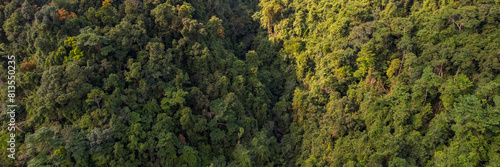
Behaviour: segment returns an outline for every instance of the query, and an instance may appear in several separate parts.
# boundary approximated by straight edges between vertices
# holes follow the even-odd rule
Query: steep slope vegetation
[[[493,0],[461,1],[441,0],[356,1],[348,0],[261,0],[209,0],[109,0],[99,1],[77,0],[13,0],[0,2],[0,52],[1,126],[7,128],[10,117],[7,113],[7,57],[15,54],[17,66],[16,80],[17,127],[15,160],[8,157],[9,151],[0,151],[0,166],[334,166],[498,166],[500,162],[500,61],[500,2]],[[10,130],[2,128],[0,150],[7,150]]]

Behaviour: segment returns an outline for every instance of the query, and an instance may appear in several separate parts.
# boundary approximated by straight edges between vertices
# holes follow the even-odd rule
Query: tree
[[[33,17],[35,13],[35,12],[34,8],[33,8],[28,0],[25,0],[23,4],[22,5],[21,11],[23,18],[27,20],[31,20]]]
[[[101,116],[102,108],[104,108],[104,105],[101,109],[101,101],[104,97],[105,99],[105,95],[103,91],[98,89],[92,89],[88,95],[87,93],[87,98],[86,102],[89,103],[95,102],[97,105],[97,107],[99,112],[99,116]]]
[[[34,133],[26,136],[26,143],[28,144],[28,148],[31,156],[34,156],[34,158],[28,162],[28,166],[37,166],[53,164],[57,164],[57,157],[59,155],[57,150],[62,143],[62,139],[56,135],[54,131],[45,127],[39,129]],[[61,148],[64,149],[64,147]]]
[[[274,23],[276,20],[276,15],[284,8],[281,3],[281,1],[275,0],[271,0],[267,1],[263,1],[259,3],[259,7],[260,5],[262,8],[262,15],[260,19],[262,23],[266,23],[262,25],[266,27],[267,27],[268,33],[270,34],[274,33]]]

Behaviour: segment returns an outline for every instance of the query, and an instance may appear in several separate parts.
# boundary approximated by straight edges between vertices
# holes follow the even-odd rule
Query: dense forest
[[[0,0],[0,126],[0,166],[116,166],[123,167],[154,166],[397,166],[500,166],[500,0],[161,0]],[[16,152],[14,160],[9,155],[9,127],[8,62],[15,55]]]

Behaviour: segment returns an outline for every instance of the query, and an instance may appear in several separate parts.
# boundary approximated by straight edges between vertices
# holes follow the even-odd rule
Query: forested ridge
[[[0,109],[0,166],[214,166],[496,166],[500,166],[500,0],[206,0],[0,0]],[[8,89],[8,62],[11,55],[16,56],[16,150],[15,159],[9,158],[8,142],[11,132],[7,129],[10,117],[7,113]]]

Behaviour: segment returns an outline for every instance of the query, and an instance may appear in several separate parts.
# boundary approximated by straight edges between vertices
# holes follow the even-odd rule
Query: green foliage
[[[76,61],[83,57],[83,51],[77,46],[77,42],[75,37],[68,37],[67,40],[64,41],[64,47],[68,48],[70,49],[68,55],[64,57],[64,61],[63,63],[65,66],[68,62],[69,61]]]
[[[0,9],[0,90],[0,101],[7,101],[7,68],[10,54],[16,56],[16,160],[8,158],[8,152],[0,152],[0,166],[499,166],[500,162],[500,88],[500,29],[500,9],[498,0],[460,1],[407,0],[393,1],[262,0],[258,1],[198,0],[109,0],[99,1],[58,0],[46,1],[18,0],[1,2]],[[10,138],[8,130],[0,130],[0,139],[4,141]],[[0,120],[9,120],[11,115],[1,112]],[[1,127],[8,127],[8,121],[1,121]],[[0,149],[6,150],[7,146],[1,143]],[[6,104],[0,110],[7,110]]]

